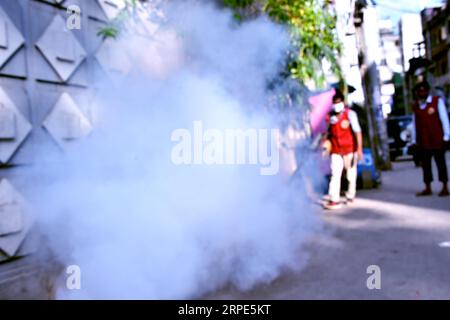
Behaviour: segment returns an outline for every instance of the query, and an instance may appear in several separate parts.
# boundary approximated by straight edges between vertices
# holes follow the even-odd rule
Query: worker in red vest
[[[330,152],[331,156],[331,179],[329,185],[329,201],[325,204],[325,208],[331,210],[338,209],[342,206],[340,201],[341,183],[342,170],[346,169],[346,177],[348,181],[348,190],[346,194],[347,202],[353,202],[356,195],[357,169],[357,164],[358,160],[362,160],[363,155],[362,148],[362,133],[356,112],[350,109],[345,103],[344,95],[337,89],[333,99],[333,109],[328,116],[328,138],[327,142],[331,148]]]
[[[425,81],[416,85],[415,89],[416,101],[413,107],[413,122],[412,139],[415,144],[423,170],[423,180],[425,184],[425,189],[421,192],[417,193],[417,196],[427,196],[432,194],[431,184],[433,180],[432,167],[432,159],[433,157],[438,168],[439,180],[443,185],[442,189],[438,196],[444,197],[449,195],[448,184],[448,174],[445,156],[446,145],[450,138],[449,120],[445,104],[439,97],[430,95],[430,85]]]

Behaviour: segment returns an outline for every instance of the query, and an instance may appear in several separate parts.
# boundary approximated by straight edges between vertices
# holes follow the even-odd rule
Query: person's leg
[[[329,187],[329,191],[330,201],[334,203],[339,203],[340,201],[341,179],[342,173],[344,166],[344,161],[342,156],[337,154],[332,154],[331,157],[331,177]]]
[[[348,190],[346,194],[346,196],[347,200],[351,201],[355,198],[356,194],[357,176],[357,155],[355,154],[348,154],[350,155],[346,155],[346,159],[343,160],[346,164],[347,175],[346,176],[348,183]]]
[[[432,165],[432,151],[422,150],[420,152],[421,163],[423,172],[423,180],[425,184],[425,189],[421,192],[417,193],[417,196],[425,196],[430,195],[432,194],[431,185],[432,180],[433,182]]]
[[[434,156],[437,167],[438,168],[439,180],[443,184],[443,188],[439,194],[439,196],[447,196],[449,195],[448,186],[448,172],[446,162],[445,154],[445,150],[439,150],[434,152]]]

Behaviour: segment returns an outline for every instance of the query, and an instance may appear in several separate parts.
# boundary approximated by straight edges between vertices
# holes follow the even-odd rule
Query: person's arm
[[[445,140],[443,141],[449,141],[450,139],[450,129],[449,120],[446,108],[444,101],[440,98],[439,97],[438,104],[438,109],[439,115],[443,129],[444,135],[443,139]]]
[[[416,143],[416,131],[415,116],[416,115],[412,114],[412,118],[411,135],[411,141],[414,146]]]
[[[355,133],[357,142],[357,153],[358,159],[360,162],[363,158],[363,137],[361,132],[357,133]]]
[[[361,127],[359,123],[358,117],[355,111],[351,110],[350,110],[349,114],[349,118],[350,124],[354,133],[356,137],[357,147],[357,152],[358,160],[362,160],[363,158],[363,140],[362,131]]]

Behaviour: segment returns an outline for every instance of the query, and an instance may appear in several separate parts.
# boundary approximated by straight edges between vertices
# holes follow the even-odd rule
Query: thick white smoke
[[[267,81],[279,71],[289,43],[285,30],[262,18],[237,26],[233,24],[230,12],[205,5],[187,1],[163,8],[165,19],[151,40],[129,32],[116,41],[115,49],[130,56],[134,67],[125,79],[112,81],[108,78],[94,85],[99,88],[96,98],[94,132],[78,146],[64,156],[45,154],[44,166],[33,169],[36,177],[34,204],[39,229],[45,234],[51,248],[65,265],[77,264],[81,269],[81,290],[67,290],[61,280],[58,298],[126,298],[151,299],[194,298],[230,283],[245,291],[257,283],[272,281],[285,268],[297,268],[304,263],[298,252],[299,246],[318,224],[313,211],[309,206],[304,188],[287,184],[280,176],[260,176],[259,167],[246,165],[176,166],[171,162],[172,132],[180,127],[192,130],[193,122],[199,120],[207,128],[271,128],[277,125],[267,107]]]

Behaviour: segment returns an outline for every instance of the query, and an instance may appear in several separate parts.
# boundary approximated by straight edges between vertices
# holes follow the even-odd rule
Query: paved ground
[[[357,202],[339,212],[319,212],[323,216],[328,234],[319,236],[309,243],[306,249],[312,253],[305,269],[298,273],[286,274],[269,285],[261,286],[249,292],[244,293],[228,288],[207,297],[215,299],[450,299],[450,247],[439,247],[441,242],[450,241],[450,197],[439,199],[436,195],[428,198],[416,198],[414,194],[421,189],[421,171],[411,162],[394,163],[393,171],[383,173],[383,185],[377,190],[360,191]],[[366,270],[369,265],[378,265],[381,269],[381,290],[368,290],[366,284],[367,277]],[[436,183],[434,187],[435,194],[441,186]]]
[[[209,299],[450,299],[450,247],[439,247],[441,242],[450,241],[450,197],[442,198],[435,196],[427,198],[417,198],[413,195],[420,189],[421,173],[411,162],[394,163],[393,171],[383,173],[383,185],[377,190],[360,191],[357,202],[339,212],[325,212],[319,208],[319,213],[324,219],[326,232],[316,237],[302,250],[311,253],[302,272],[285,274],[271,284],[258,287],[249,292],[241,292],[228,288],[205,297]],[[15,281],[4,282],[0,281],[0,298],[48,298],[48,283],[41,281],[35,285],[40,288],[30,288]],[[27,258],[11,264],[10,268],[2,269],[7,274],[6,278],[26,281],[22,273],[27,273],[30,279],[47,279],[28,272]],[[381,269],[381,290],[368,290],[366,286],[367,275],[366,270],[369,265],[378,265]],[[440,186],[436,184],[434,188],[437,193]],[[450,168],[450,155],[447,160]],[[6,277],[0,273],[1,280]]]

